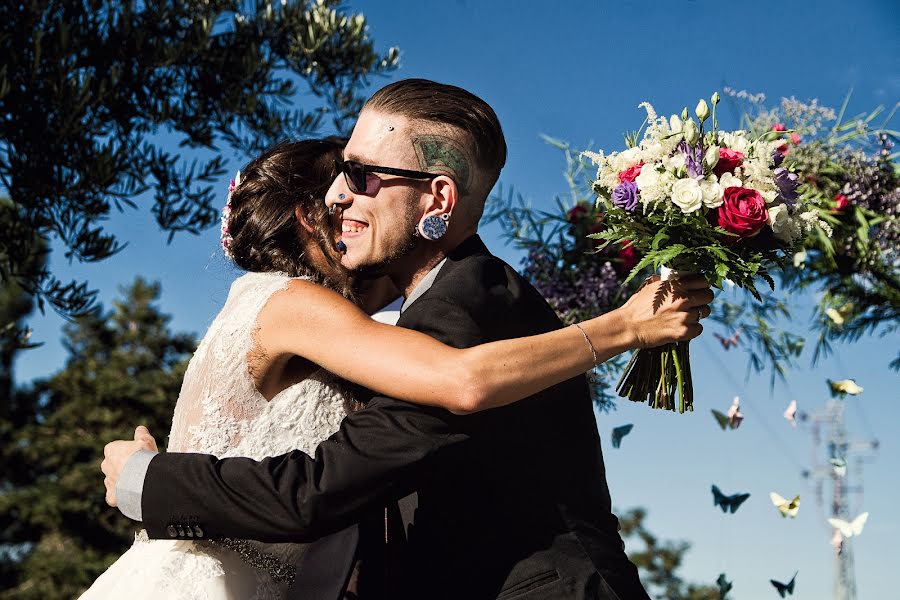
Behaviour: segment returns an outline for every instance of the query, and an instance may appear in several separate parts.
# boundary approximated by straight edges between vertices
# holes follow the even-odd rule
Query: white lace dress
[[[331,374],[321,370],[281,392],[268,402],[256,389],[247,366],[258,314],[271,295],[286,288],[291,278],[281,274],[247,273],[234,282],[224,307],[214,320],[189,363],[175,409],[168,451],[208,453],[221,457],[243,456],[256,459],[283,454],[296,448],[312,455],[318,443],[335,432],[345,414],[346,398]],[[292,567],[306,547],[292,544],[264,544],[234,540],[219,542],[148,540],[143,531],[132,546],[81,596],[81,600],[110,599],[145,600],[155,599],[220,600],[281,599],[294,575]]]

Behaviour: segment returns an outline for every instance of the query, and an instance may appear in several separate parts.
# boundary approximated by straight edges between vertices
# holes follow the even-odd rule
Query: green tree
[[[112,209],[121,210],[147,202],[161,229],[172,235],[184,231],[197,233],[217,222],[216,184],[220,190],[225,167],[220,145],[249,154],[276,140],[301,137],[316,131],[329,118],[337,131],[345,134],[363,101],[358,92],[371,76],[394,69],[399,55],[394,47],[382,55],[375,51],[364,16],[347,11],[340,0],[163,0],[151,2],[99,0],[33,0],[0,4],[0,180],[22,222],[0,238],[0,281],[15,280],[36,298],[42,310],[45,301],[61,313],[80,314],[91,308],[96,295],[85,282],[62,282],[47,267],[30,274],[25,266],[32,263],[34,234],[48,244],[55,241],[69,260],[101,261],[122,248],[121,243],[102,226]]]
[[[19,428],[2,430],[0,453],[4,466],[0,495],[0,569],[4,579],[0,598],[31,599],[71,598],[88,586],[129,544],[135,530],[133,524],[105,504],[99,463],[107,440],[132,437],[135,414],[154,432],[167,432],[189,353],[195,348],[192,336],[170,332],[169,318],[156,307],[161,288],[137,278],[109,312],[98,309],[65,327],[65,345],[70,357],[62,370],[48,379],[36,382],[21,404]]]
[[[660,541],[643,525],[647,513],[644,508],[633,508],[619,516],[621,533],[627,544],[631,540],[639,541],[642,545],[640,549],[629,553],[629,558],[639,569],[642,582],[651,596],[664,600],[720,600],[719,588],[714,585],[705,585],[685,582],[677,573],[690,546],[687,541]]]

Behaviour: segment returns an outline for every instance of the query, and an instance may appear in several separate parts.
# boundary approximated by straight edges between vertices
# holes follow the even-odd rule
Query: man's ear
[[[448,214],[452,213],[456,206],[459,196],[458,188],[454,180],[450,176],[442,175],[431,180],[430,189],[430,198],[425,206],[424,215],[437,214]]]
[[[315,229],[307,220],[300,206],[297,206],[294,211],[295,216],[298,222],[302,228],[306,230],[307,233],[315,233]]]

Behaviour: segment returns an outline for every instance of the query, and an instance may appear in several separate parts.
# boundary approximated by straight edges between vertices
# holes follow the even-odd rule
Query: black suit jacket
[[[633,599],[648,598],[625,554],[609,496],[597,427],[585,377],[577,377],[510,406],[466,416],[383,397],[373,398],[364,409],[346,416],[339,431],[319,446],[313,458],[298,451],[258,462],[239,458],[221,459],[197,454],[160,454],[150,464],[144,486],[142,507],[145,526],[151,537],[169,537],[171,524],[198,524],[208,537],[238,537],[273,542],[308,542],[340,531],[383,512],[381,508],[416,490],[419,502],[404,551],[391,554],[384,590],[388,598]],[[398,325],[426,333],[456,348],[545,332],[562,326],[552,309],[510,266],[490,254],[476,235],[453,250],[430,289],[404,311]],[[376,536],[385,531],[373,526]]]

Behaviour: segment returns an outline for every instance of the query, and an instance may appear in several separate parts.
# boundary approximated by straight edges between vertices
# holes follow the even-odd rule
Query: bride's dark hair
[[[245,270],[255,272],[282,272],[290,276],[308,276],[347,296],[351,295],[347,276],[328,277],[313,266],[304,255],[304,239],[308,234],[317,243],[332,267],[331,273],[346,273],[333,252],[334,238],[323,198],[335,177],[334,160],[340,160],[346,140],[341,138],[326,138],[280,143],[270,148],[252,161],[241,171],[240,182],[231,195],[231,211],[228,220],[228,232],[231,238],[228,248],[236,265]],[[307,234],[294,214],[298,207],[315,233]]]

